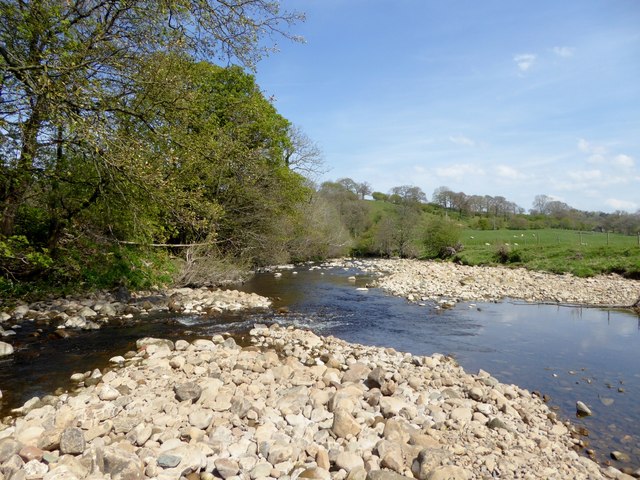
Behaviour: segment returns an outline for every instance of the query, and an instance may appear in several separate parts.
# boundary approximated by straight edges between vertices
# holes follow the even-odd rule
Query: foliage
[[[436,219],[431,221],[427,224],[423,235],[424,255],[428,258],[447,258],[452,256],[462,250],[462,245],[459,240],[460,239],[461,229],[459,225],[447,219]]]
[[[502,264],[511,263],[518,263],[522,262],[522,254],[521,250],[514,248],[509,245],[505,244],[501,244],[497,246],[494,256],[497,262]]]
[[[280,115],[245,69],[232,66],[225,68],[196,60],[220,58],[252,67],[269,46],[261,39],[273,33],[292,38],[283,28],[302,17],[280,11],[277,2],[262,0],[221,2],[172,0],[168,2],[50,2],[1,2],[0,63],[3,108],[0,114],[0,229],[2,233],[3,285],[46,271],[52,284],[103,287],[125,282],[135,289],[170,277],[158,250],[147,250],[144,245],[203,244],[200,251],[182,250],[185,264],[211,255],[211,264],[253,265],[307,254],[292,237],[311,233],[304,225],[306,204],[313,191],[301,173],[317,171],[321,162],[319,149],[302,131]],[[322,246],[316,245],[310,254],[319,256]],[[156,264],[161,274],[149,271]]]
[[[16,235],[8,237],[0,237],[0,272],[5,277],[8,285],[16,281],[28,279],[45,271],[52,266],[53,262],[46,249],[38,249],[31,245],[26,237],[21,235]]]

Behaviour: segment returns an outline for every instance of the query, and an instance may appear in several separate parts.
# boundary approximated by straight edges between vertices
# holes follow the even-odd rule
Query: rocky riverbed
[[[506,298],[521,299],[530,302],[546,302],[592,306],[615,307],[630,307],[640,300],[640,280],[627,279],[615,274],[598,276],[590,278],[580,278],[569,274],[559,275],[516,268],[475,266],[467,266],[446,262],[390,259],[356,261],[362,268],[383,275],[375,284],[392,294],[404,297],[413,302],[432,300],[440,300],[444,302],[469,301],[498,301]]]
[[[513,385],[501,384],[486,371],[468,375],[450,358],[439,355],[423,357],[381,348],[361,346],[299,330],[257,325],[250,333],[251,347],[239,348],[233,339],[219,336],[189,342],[146,338],[138,341],[138,350],[112,359],[114,367],[109,371],[80,372],[73,377],[80,384],[77,392],[31,400],[21,408],[19,417],[6,419],[0,433],[0,477],[8,479],[78,479],[85,478],[138,479],[243,479],[401,480],[407,478],[438,480],[509,478],[571,479],[632,478],[611,467],[604,469],[572,450],[579,443],[539,398]]]
[[[98,292],[86,297],[73,297],[19,305],[0,312],[0,336],[5,341],[0,341],[0,357],[12,354],[14,350],[11,339],[24,322],[33,322],[55,328],[58,335],[65,336],[65,329],[94,330],[110,322],[163,312],[170,312],[183,315],[215,314],[223,312],[257,308],[268,308],[271,303],[269,299],[255,294],[238,291],[206,288],[178,288],[172,289],[149,291],[142,291],[131,293],[124,289],[114,292]]]

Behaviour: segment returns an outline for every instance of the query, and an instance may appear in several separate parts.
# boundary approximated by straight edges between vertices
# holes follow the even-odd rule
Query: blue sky
[[[397,185],[418,185],[430,197],[434,189],[442,185],[467,194],[501,195],[529,210],[536,194],[546,194],[582,210],[640,210],[640,0],[539,0],[534,2],[519,0],[393,0],[284,0],[284,9],[304,11],[308,20],[292,30],[306,38],[305,45],[279,41],[279,51],[259,63],[256,78],[266,95],[273,96],[279,112],[306,132],[323,149],[326,172],[317,181],[345,177],[367,182],[382,193]]]

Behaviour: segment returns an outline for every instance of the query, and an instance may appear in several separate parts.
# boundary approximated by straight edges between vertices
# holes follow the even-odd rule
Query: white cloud
[[[619,154],[614,157],[611,156],[605,146],[592,143],[583,138],[579,138],[577,146],[582,153],[588,154],[587,162],[593,164],[605,164],[609,166],[613,166],[625,168],[633,168],[635,165],[635,161],[633,157],[625,154]]]
[[[601,179],[603,175],[600,170],[595,169],[593,170],[580,171],[570,172],[569,177],[574,180],[580,182],[588,182]]]
[[[455,164],[449,166],[436,168],[435,171],[436,175],[440,177],[458,179],[468,176],[472,176],[485,175],[484,170],[471,164]]]
[[[636,202],[617,199],[613,198],[610,198],[605,201],[605,204],[616,210],[634,211],[638,209],[639,205]]]
[[[557,55],[561,57],[566,58],[573,56],[575,50],[573,47],[561,46],[555,46],[557,47],[553,47],[552,51]]]
[[[496,174],[500,177],[512,180],[523,179],[527,176],[521,172],[510,166],[504,165],[498,165],[496,168]]]
[[[603,146],[592,143],[581,137],[578,141],[578,148],[581,152],[594,155],[595,156],[602,156],[607,153],[607,149]]]
[[[451,135],[453,136],[449,136],[449,140],[454,143],[459,145],[470,146],[475,146],[476,142],[473,140],[469,138],[462,135]]]
[[[634,159],[630,156],[623,154],[618,154],[614,159],[614,163],[619,166],[623,167],[630,168],[634,167],[635,163]]]
[[[535,54],[531,54],[527,53],[528,54],[519,54],[514,56],[513,59],[516,63],[521,72],[525,72],[529,70],[534,64],[537,57]]]

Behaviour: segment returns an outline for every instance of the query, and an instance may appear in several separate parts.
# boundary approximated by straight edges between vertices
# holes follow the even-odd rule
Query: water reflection
[[[295,279],[284,275],[278,283],[272,282],[268,274],[254,278],[246,287],[258,293],[279,297],[293,310],[316,319],[316,324],[322,324],[323,312],[331,312],[331,327],[323,331],[352,342],[389,347],[422,355],[438,352],[453,355],[467,371],[474,372],[481,368],[490,372],[500,380],[548,395],[564,417],[589,430],[591,447],[597,449],[600,461],[608,458],[609,452],[616,449],[629,453],[635,466],[640,466],[640,443],[636,435],[640,428],[640,410],[636,400],[640,394],[640,317],[629,312],[514,302],[479,304],[460,304],[450,310],[437,310],[434,304],[419,306],[388,296],[374,288],[366,293],[366,302],[361,301],[362,294],[348,284],[346,277],[354,272],[335,270],[333,275],[319,276],[318,272],[300,272]],[[575,418],[577,399],[585,402],[594,412],[593,417]],[[358,284],[370,282],[368,277],[358,277]]]

